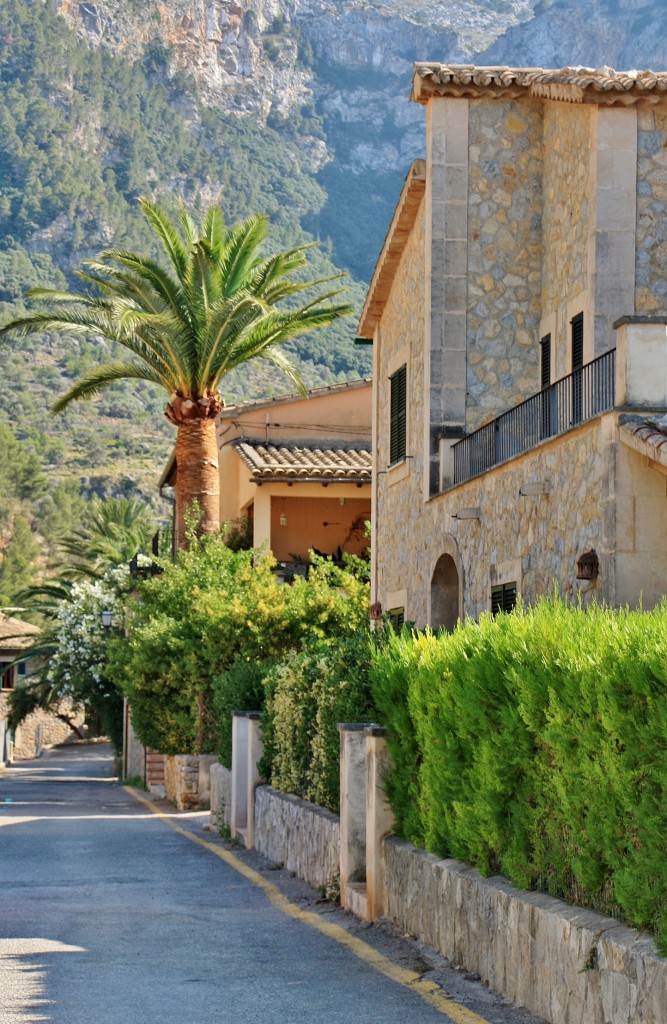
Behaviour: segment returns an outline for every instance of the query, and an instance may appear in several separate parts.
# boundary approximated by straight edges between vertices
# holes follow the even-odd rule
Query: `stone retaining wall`
[[[222,828],[229,829],[231,824],[231,804],[232,778],[230,770],[219,763],[213,763],[210,768],[210,823],[212,830],[219,833]]]
[[[13,760],[17,761],[39,757],[44,749],[78,740],[77,734],[64,722],[51,713],[38,709],[27,717],[17,729],[12,754]],[[9,690],[0,695],[0,718],[5,718]],[[84,726],[84,713],[78,713],[74,718],[75,723],[81,730]]]
[[[330,811],[305,801],[295,796],[277,792],[268,785],[257,787],[255,795],[254,847],[270,860],[284,866],[315,888],[328,885],[339,874],[340,854],[340,830],[338,817]]]
[[[165,757],[165,774],[164,778],[166,798],[175,804],[178,810],[193,810],[208,806],[210,797],[210,767],[216,760],[215,755],[178,755]]]
[[[544,894],[517,891],[503,878],[482,878],[476,870],[455,860],[441,860],[391,836],[384,842],[386,873],[387,917],[404,932],[410,933],[468,971],[477,972],[490,987],[554,1024],[655,1024],[664,1021],[667,1004],[667,960],[658,957],[652,942],[612,919],[565,904]]]

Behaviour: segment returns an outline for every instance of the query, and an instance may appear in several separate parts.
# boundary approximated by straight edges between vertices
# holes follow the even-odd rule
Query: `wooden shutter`
[[[584,332],[583,313],[579,313],[571,320],[572,357],[572,413],[571,420],[573,424],[581,422],[583,415],[582,369],[583,365]]]
[[[390,378],[390,465],[405,459],[406,451],[406,421],[407,399],[407,367],[404,363]]]
[[[404,608],[398,608],[392,609],[388,612],[389,619],[393,628],[397,632],[399,633],[404,624],[405,619],[404,612]]]
[[[571,324],[572,350],[572,370],[573,372],[583,367],[584,349],[584,330],[583,313],[579,313],[572,319]]]
[[[547,334],[540,340],[540,389],[543,390],[549,387],[551,383],[551,334]]]
[[[516,605],[517,593],[517,589],[516,582],[512,582],[493,587],[491,592],[492,616],[502,612],[511,612]]]

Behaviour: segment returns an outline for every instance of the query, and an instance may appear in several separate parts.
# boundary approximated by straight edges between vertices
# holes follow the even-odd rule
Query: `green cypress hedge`
[[[650,613],[597,607],[584,611],[555,598],[525,609],[459,626],[455,633],[441,635],[404,633],[386,637],[374,648],[371,672],[374,699],[382,722],[388,727],[393,769],[387,788],[401,835],[439,855],[459,858],[475,865],[484,874],[501,872],[520,887],[540,889],[575,903],[623,918],[634,927],[653,929],[661,952],[667,955],[667,603]]]
[[[367,630],[361,629],[356,633],[327,640],[315,640],[299,651],[292,651],[270,670],[264,679],[266,700],[262,720],[264,755],[260,766],[263,774],[277,790],[295,794],[338,813],[340,773],[338,722],[374,721],[376,714],[372,700],[369,674],[370,652],[370,636]]]

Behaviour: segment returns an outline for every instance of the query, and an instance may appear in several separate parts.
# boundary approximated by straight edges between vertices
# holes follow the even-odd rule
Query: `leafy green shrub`
[[[376,712],[371,693],[369,672],[370,636],[365,630],[344,638],[308,644],[301,652],[291,651],[265,678],[267,697],[262,726],[265,750],[261,766],[263,773],[277,789],[295,794],[337,812],[339,808],[339,744],[338,723],[374,720]]]
[[[579,904],[624,917],[631,926],[655,929],[661,951],[667,950],[667,870],[663,856],[667,811],[664,800],[667,768],[667,603],[651,613],[593,608],[585,612],[553,598],[534,607],[460,626],[452,635],[391,635],[373,650],[373,694],[388,730],[393,769],[388,789],[400,834],[439,854],[458,857],[475,865],[484,874],[500,870],[519,886],[539,888]]]
[[[432,645],[434,639],[427,634],[414,636],[407,627],[398,634],[391,629],[376,634],[371,650],[370,675],[373,698],[378,710],[379,720],[387,729],[387,742],[393,768],[384,784],[395,818],[395,829],[398,834],[420,846],[424,846],[424,836],[419,807],[419,769],[421,758],[416,731],[408,703],[409,679],[418,670],[424,649]]]
[[[368,586],[356,576],[357,564],[350,561],[350,570],[316,558],[307,579],[297,579],[292,586],[281,585],[272,570],[274,558],[251,551],[230,551],[218,535],[191,540],[190,550],[180,552],[176,562],[165,566],[163,574],[144,584],[128,624],[128,636],[114,660],[114,676],[131,704],[135,729],[142,743],[167,754],[192,753],[205,745],[208,750],[216,747],[216,730],[206,727],[202,738],[201,701],[206,708],[213,700],[212,684],[240,660],[263,662],[300,646],[304,639],[344,635],[358,629],[368,618]]]
[[[242,710],[260,710],[264,704],[264,679],[276,663],[272,660],[260,662],[249,661],[239,656],[228,670],[213,679],[213,709],[216,731],[216,750],[220,763],[231,769],[232,746],[231,725],[234,712]]]

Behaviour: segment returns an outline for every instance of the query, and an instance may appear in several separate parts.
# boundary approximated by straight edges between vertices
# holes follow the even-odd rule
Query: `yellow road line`
[[[245,864],[228,850],[201,838],[180,826],[174,818],[162,811],[132,788],[123,787],[126,791],[181,835],[207,850],[224,861],[232,868],[262,890],[273,905],[287,915],[311,927],[342,945],[387,978],[411,990],[444,1015],[448,1016],[454,1024],[489,1024],[489,1022],[472,1011],[448,998],[437,984],[423,979],[415,972],[399,966],[339,925],[324,919],[314,912],[304,910],[289,901],[276,885]]]

